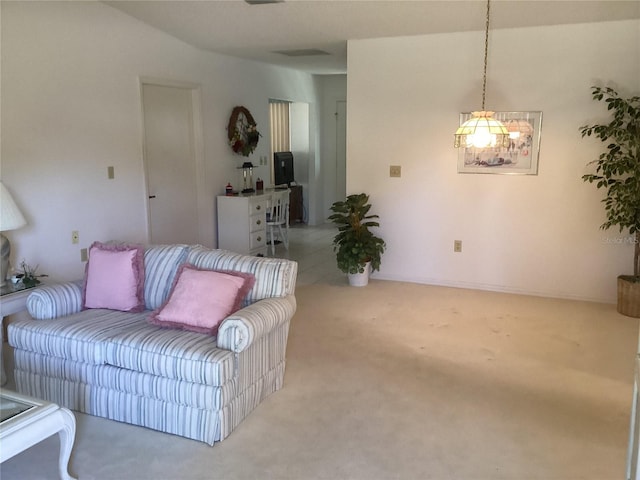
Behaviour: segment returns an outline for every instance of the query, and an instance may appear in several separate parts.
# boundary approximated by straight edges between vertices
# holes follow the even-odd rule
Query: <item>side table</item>
[[[0,385],[5,385],[7,380],[4,368],[2,353],[4,338],[4,328],[3,321],[4,317],[14,314],[26,309],[26,302],[29,295],[36,287],[32,288],[19,288],[11,284],[9,284],[0,288]]]
[[[0,394],[0,439],[2,446],[0,453],[0,462],[3,462],[54,434],[58,434],[60,441],[60,450],[58,464],[58,472],[61,480],[78,480],[69,474],[68,467],[70,457],[75,439],[76,421],[72,412],[55,404],[16,393],[3,390]]]

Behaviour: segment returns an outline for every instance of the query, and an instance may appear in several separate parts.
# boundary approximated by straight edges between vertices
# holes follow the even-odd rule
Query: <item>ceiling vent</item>
[[[285,1],[283,0],[244,0],[247,4],[252,5],[262,5],[267,4],[282,3]]]
[[[330,55],[330,53],[322,50],[316,49],[299,49],[295,50],[290,50],[272,51],[275,53],[291,57],[313,56]]]

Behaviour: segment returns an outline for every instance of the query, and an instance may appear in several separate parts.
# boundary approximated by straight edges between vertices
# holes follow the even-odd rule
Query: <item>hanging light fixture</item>
[[[509,146],[509,133],[506,127],[499,121],[493,118],[494,111],[485,111],[486,84],[487,70],[488,46],[489,25],[490,13],[490,0],[487,0],[485,39],[484,65],[483,80],[482,105],[482,111],[476,111],[472,112],[472,118],[463,123],[456,131],[454,145],[457,148],[475,147],[480,148]]]

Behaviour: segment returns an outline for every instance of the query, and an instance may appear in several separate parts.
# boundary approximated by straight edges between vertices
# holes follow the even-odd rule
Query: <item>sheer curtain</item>
[[[289,108],[290,102],[275,100],[270,100],[271,152],[290,151],[291,147],[290,136],[290,121]]]

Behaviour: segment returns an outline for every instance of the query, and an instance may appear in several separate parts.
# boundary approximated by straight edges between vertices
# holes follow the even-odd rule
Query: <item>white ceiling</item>
[[[196,47],[228,55],[245,58],[319,74],[346,73],[347,40],[479,30],[485,31],[486,4],[485,0],[286,0],[280,4],[250,5],[243,0],[129,0],[124,1],[103,2]],[[640,18],[640,0],[570,0],[493,0],[491,4],[491,29],[618,20]],[[315,49],[325,51],[330,55],[289,57],[273,51]]]

